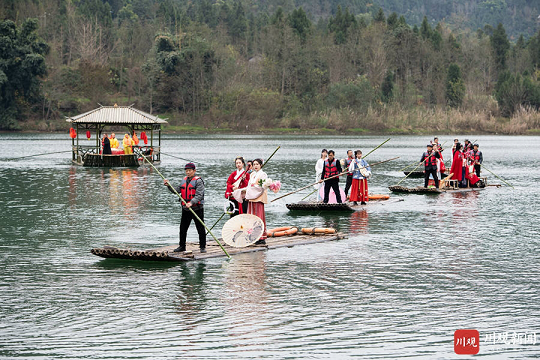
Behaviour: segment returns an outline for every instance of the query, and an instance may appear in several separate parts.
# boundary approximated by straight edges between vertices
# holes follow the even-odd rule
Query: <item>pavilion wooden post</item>
[[[77,150],[76,160],[78,164],[79,154],[79,125],[77,122],[76,136],[77,140],[76,144],[77,142],[76,152]],[[81,157],[81,161],[82,163],[82,159]]]

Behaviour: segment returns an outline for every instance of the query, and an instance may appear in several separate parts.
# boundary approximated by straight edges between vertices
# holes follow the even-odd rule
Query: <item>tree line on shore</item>
[[[129,105],[168,118],[173,129],[251,131],[280,128],[307,130],[330,129],[336,131],[416,132],[421,131],[526,133],[540,128],[540,32],[511,42],[502,23],[473,30],[454,28],[441,21],[433,25],[425,16],[420,24],[409,24],[403,14],[386,13],[380,8],[357,14],[338,5],[331,16],[316,18],[301,7],[254,9],[242,1],[114,0],[37,0],[19,2],[9,1],[2,7],[0,26],[0,130],[26,129],[45,130],[63,129],[65,123],[57,119],[93,109],[99,105]]]

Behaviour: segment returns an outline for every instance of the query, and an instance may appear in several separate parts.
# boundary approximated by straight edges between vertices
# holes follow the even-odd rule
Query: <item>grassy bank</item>
[[[477,110],[466,110],[417,107],[407,110],[403,109],[398,106],[387,106],[376,109],[370,108],[364,113],[358,113],[349,108],[333,109],[326,112],[314,112],[307,115],[284,116],[280,119],[265,122],[263,127],[257,119],[247,120],[210,112],[197,118],[190,117],[183,114],[160,114],[164,118],[168,118],[169,123],[164,128],[164,133],[186,133],[191,134],[224,133],[299,134],[338,134],[343,135],[394,134],[456,134],[479,134],[536,135],[540,134],[540,112],[533,109],[519,109],[511,118],[495,117],[496,109],[489,107]],[[69,130],[69,124],[63,119],[44,121],[30,119],[20,123],[22,131],[60,132]]]

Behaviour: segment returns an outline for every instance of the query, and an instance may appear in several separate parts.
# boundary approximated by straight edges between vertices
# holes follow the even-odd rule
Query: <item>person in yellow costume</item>
[[[124,154],[132,154],[132,140],[129,135],[130,134],[125,134],[123,141]]]
[[[119,147],[119,142],[117,138],[116,140],[115,133],[112,133],[110,139],[110,147],[116,149]]]

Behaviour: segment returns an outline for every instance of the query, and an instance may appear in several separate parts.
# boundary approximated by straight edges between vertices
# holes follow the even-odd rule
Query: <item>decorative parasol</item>
[[[222,238],[225,243],[233,247],[246,247],[256,242],[262,236],[264,229],[264,222],[258,217],[251,214],[241,214],[232,218],[225,223],[222,229]]]

